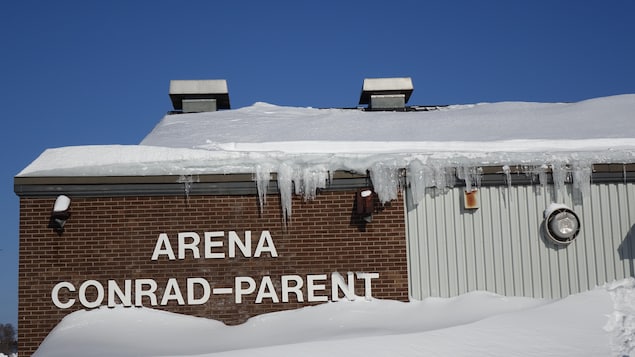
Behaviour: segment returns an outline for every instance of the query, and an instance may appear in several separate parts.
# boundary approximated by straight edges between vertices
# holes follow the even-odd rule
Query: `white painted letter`
[[[350,301],[355,301],[354,278],[354,273],[350,272],[347,273],[348,282],[346,283],[342,275],[337,272],[333,272],[331,275],[332,293],[331,301],[339,301],[339,289],[344,293],[344,297]]]
[[[365,299],[369,301],[372,297],[371,284],[371,279],[379,278],[379,273],[358,273],[356,274],[358,279],[362,279],[364,280],[365,292]]]
[[[88,308],[95,308],[100,306],[104,299],[104,290],[103,285],[99,282],[95,280],[88,280],[80,285],[79,292],[79,299],[82,305]],[[95,301],[88,301],[86,298],[86,289],[91,286],[95,287],[97,294]]]
[[[200,238],[198,234],[194,232],[178,232],[178,259],[185,259],[185,250],[187,249],[192,250],[193,258],[197,259],[201,257],[199,251],[198,246],[200,242]],[[185,242],[185,238],[190,238],[193,240],[189,243]]]
[[[152,279],[137,279],[135,282],[135,306],[143,306],[142,298],[145,296],[149,298],[152,306],[157,306],[157,298],[155,293],[157,289],[157,283]],[[147,290],[144,290],[144,285],[149,287]]]
[[[166,233],[161,233],[156,243],[151,260],[157,260],[160,254],[166,254],[170,260],[175,260],[175,256],[173,251],[168,237]]]
[[[323,274],[319,275],[307,275],[307,300],[310,302],[323,302],[328,301],[328,296],[315,296],[315,292],[319,290],[325,290],[325,284],[315,284],[315,280],[323,280],[327,279],[327,276]]]
[[[59,293],[60,289],[65,288],[71,292],[75,292],[75,287],[69,282],[61,282],[56,284],[52,290],[51,295],[52,301],[56,307],[62,309],[66,309],[71,307],[75,304],[75,299],[69,299],[66,303],[62,303],[59,299]]]
[[[209,283],[206,279],[202,278],[187,278],[187,297],[188,305],[199,305],[204,304],[210,299],[211,291]],[[203,293],[202,297],[197,299],[195,296],[195,284],[200,285],[203,289]]]
[[[277,257],[278,254],[269,231],[262,231],[261,235],[254,254],[254,257],[260,257],[263,251],[268,251],[272,257]],[[266,242],[267,246],[264,246]]]
[[[261,284],[256,298],[255,303],[262,303],[262,300],[266,297],[271,298],[273,303],[278,303],[279,299],[276,293],[272,282],[270,276],[264,276],[261,281]]]
[[[251,257],[251,231],[245,231],[244,236],[244,244],[240,239],[238,235],[235,231],[229,231],[228,234],[229,238],[228,242],[229,246],[229,257],[234,258],[236,257],[235,250],[236,246],[238,246],[244,257]]]
[[[256,287],[255,280],[250,277],[235,277],[235,303],[242,303],[242,295],[250,294],[254,292]],[[243,288],[242,283],[244,282],[248,284],[248,288]]]
[[[108,287],[108,307],[112,307],[116,306],[115,296],[118,298],[122,305],[127,306],[127,307],[132,306],[132,287],[131,280],[124,280],[124,291],[121,290],[116,281],[112,280],[109,280],[107,285]]]
[[[184,305],[185,303],[176,278],[171,278],[167,281],[163,296],[161,300],[161,305],[164,306],[168,304],[169,300],[177,300],[178,305]]]
[[[303,302],[303,294],[301,290],[303,286],[303,280],[301,276],[295,275],[284,275],[281,277],[282,289],[282,302],[289,302],[289,293],[295,293],[298,302]],[[289,286],[289,281],[295,281],[295,286]]]
[[[207,259],[214,258],[218,258],[222,259],[226,257],[224,251],[213,253],[211,248],[218,247],[222,248],[223,244],[222,240],[220,241],[212,241],[212,237],[223,237],[225,232],[219,231],[215,232],[205,232],[205,258]]]

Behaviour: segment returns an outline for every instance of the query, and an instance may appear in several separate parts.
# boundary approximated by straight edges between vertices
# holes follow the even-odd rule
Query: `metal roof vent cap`
[[[226,80],[171,80],[170,83],[169,93],[174,109],[183,113],[210,112],[222,109],[230,109],[230,104],[227,84]]]
[[[369,110],[405,110],[405,105],[408,101],[414,89],[411,78],[409,77],[400,77],[396,78],[368,78],[364,79],[362,91],[360,96],[359,105],[367,104]]]

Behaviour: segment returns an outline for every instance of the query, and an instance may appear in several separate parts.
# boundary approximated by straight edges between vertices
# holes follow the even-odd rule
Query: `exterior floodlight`
[[[564,205],[551,204],[544,214],[545,220],[544,224],[547,237],[557,244],[569,244],[577,237],[580,231],[580,220],[573,210]]]
[[[56,232],[61,235],[64,231],[64,226],[67,220],[70,216],[70,212],[69,210],[71,201],[69,197],[64,195],[59,195],[56,200],[49,221],[48,228],[52,228]]]
[[[357,214],[363,218],[366,222],[370,223],[372,220],[372,215],[374,211],[374,201],[373,192],[370,188],[366,188],[358,191],[356,197],[356,210]]]

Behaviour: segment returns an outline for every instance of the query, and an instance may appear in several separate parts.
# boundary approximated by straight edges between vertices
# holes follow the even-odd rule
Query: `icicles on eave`
[[[373,190],[377,193],[379,200],[383,203],[385,203],[398,198],[398,193],[401,186],[400,181],[400,175],[399,173],[400,169],[394,165],[389,165],[382,163],[373,165],[373,167],[369,169],[370,177],[373,184]]]
[[[573,183],[573,193],[579,198],[587,197],[590,191],[592,163],[583,161],[569,162],[560,161],[547,164],[531,165],[517,165],[513,167],[509,165],[503,165],[498,173],[503,175],[503,181],[506,185],[508,190],[511,190],[513,181],[513,173],[523,174],[530,178],[531,182],[535,182],[544,187],[549,184],[549,174],[551,174],[552,181],[554,188],[554,201],[561,201],[566,193],[566,184]],[[454,178],[464,181],[466,191],[470,191],[481,186],[483,174],[483,168],[479,166],[461,165],[446,167],[433,163],[424,163],[414,159],[406,169],[406,183],[410,190],[413,200],[417,204],[423,200],[427,188],[436,188],[435,194],[441,193],[455,185]]]
[[[314,199],[318,189],[325,188],[331,178],[331,174],[327,168],[320,166],[315,167],[294,165],[292,164],[282,163],[274,170],[270,167],[262,165],[257,166],[255,170],[255,179],[257,186],[261,214],[266,203],[267,188],[271,179],[272,172],[275,171],[277,175],[277,182],[280,198],[282,219],[285,224],[292,214],[292,202],[293,194],[302,196],[306,200]]]
[[[420,202],[423,198],[426,192],[426,188],[435,187],[442,191],[442,192],[455,186],[456,180],[456,169],[453,167],[446,167],[442,165],[425,163],[425,164],[418,160],[413,160],[407,168],[406,171],[406,184],[410,189],[414,202]],[[480,177],[478,181],[480,182]]]
[[[416,205],[423,200],[428,188],[435,188],[434,194],[444,194],[457,183],[457,179],[464,182],[466,192],[481,187],[484,171],[481,165],[471,165],[467,162],[450,165],[443,161],[429,161],[414,159],[406,163],[391,160],[372,163],[366,169],[379,200],[384,203],[397,199],[401,189],[406,185],[412,194],[413,201]],[[293,195],[301,196],[306,200],[314,199],[319,189],[325,188],[332,179],[332,174],[337,169],[323,165],[313,165],[290,162],[273,165],[262,164],[254,168],[261,213],[266,202],[267,189],[273,172],[277,174],[277,184],[280,196],[282,218],[285,224],[292,214],[292,203]],[[579,199],[589,196],[592,166],[590,162],[575,161],[577,162],[558,161],[549,163],[528,165],[502,165],[498,174],[502,174],[502,181],[511,191],[515,175],[525,175],[530,178],[530,182],[539,184],[544,187],[549,184],[549,175],[551,175],[554,188],[554,201],[561,201],[566,193],[566,184],[573,183],[574,192]]]
[[[460,179],[465,181],[466,191],[471,192],[474,186],[479,187],[481,186],[481,181],[483,173],[482,167],[461,166],[461,167],[456,168],[457,177]]]
[[[548,171],[551,171],[555,195],[554,200],[561,201],[566,194],[566,183],[573,183],[573,192],[577,197],[582,198],[587,197],[590,192],[591,177],[592,171],[592,163],[583,161],[570,163],[560,162],[555,162],[549,165],[536,166],[531,169],[531,174],[538,175],[541,186],[547,185],[547,179]]]
[[[530,167],[526,166],[523,167],[523,172],[528,176],[536,176],[538,177],[538,181],[540,185],[544,187],[548,184],[548,178],[547,174],[548,174],[549,167],[546,163],[541,165],[533,166]]]

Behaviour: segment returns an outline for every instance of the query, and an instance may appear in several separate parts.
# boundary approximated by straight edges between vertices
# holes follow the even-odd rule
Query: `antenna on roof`
[[[208,112],[216,111],[220,109],[230,109],[230,104],[227,84],[226,80],[171,80],[170,85],[169,94],[175,111],[185,113]]]
[[[361,105],[368,104],[368,110],[405,110],[405,105],[408,101],[414,89],[411,78],[409,77],[401,77],[399,78],[368,78],[364,79],[362,90],[360,97],[359,104]]]

